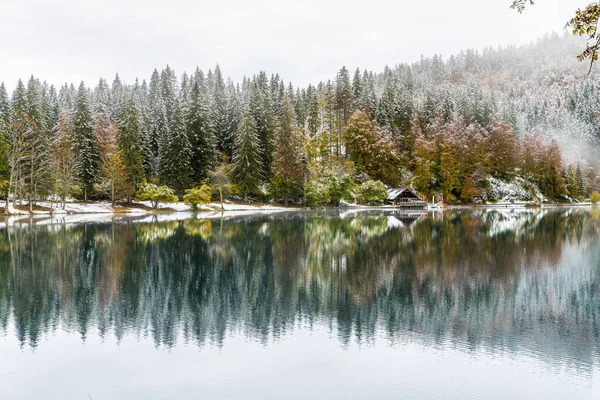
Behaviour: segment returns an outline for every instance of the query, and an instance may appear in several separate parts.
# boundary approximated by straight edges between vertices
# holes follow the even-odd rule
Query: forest
[[[277,74],[262,71],[237,83],[225,77],[219,66],[178,75],[170,66],[152,72],[150,79],[124,83],[117,74],[111,82],[101,78],[95,86],[67,84],[57,88],[33,76],[25,81],[19,80],[10,96],[4,83],[0,84],[0,186],[8,208],[9,199],[30,206],[41,200],[64,202],[68,199],[126,201],[149,198],[149,187],[176,200],[201,192],[214,197],[315,206],[351,202],[378,204],[385,198],[385,187],[409,187],[428,199],[441,196],[449,205],[502,201],[497,186],[512,185],[525,193],[523,200],[581,201],[600,188],[595,153],[599,146],[600,91],[594,83],[598,73],[577,62],[576,55],[582,42],[570,36],[550,35],[526,46],[464,51],[445,60],[440,56],[424,57],[418,62],[387,67],[380,73],[343,67],[330,80],[296,88]]]

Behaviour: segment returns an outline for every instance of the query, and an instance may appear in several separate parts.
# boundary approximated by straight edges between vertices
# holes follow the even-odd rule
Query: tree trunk
[[[221,206],[221,209],[224,209],[223,198],[222,188],[223,187],[219,186],[219,190]]]
[[[113,179],[111,182],[111,202],[113,209],[115,206],[115,184]]]

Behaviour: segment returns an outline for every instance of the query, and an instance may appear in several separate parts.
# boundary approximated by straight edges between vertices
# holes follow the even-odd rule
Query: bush
[[[331,174],[331,175],[326,176],[326,183],[330,198],[330,201],[332,204],[337,206],[343,200],[347,200],[352,201],[354,198],[353,192],[354,193],[356,189],[356,185],[350,175],[343,176],[339,176]]]
[[[136,195],[138,200],[146,201],[147,200],[151,202],[152,208],[156,209],[160,203],[170,203],[177,202],[178,198],[175,194],[174,190],[166,186],[160,186],[150,183],[142,183]]]
[[[590,200],[594,205],[600,202],[600,193],[597,191],[593,191],[590,196]]]
[[[211,200],[212,188],[205,184],[200,187],[186,190],[186,194],[182,197],[185,204],[189,204],[193,210],[197,210],[198,205],[208,204]]]
[[[387,186],[380,181],[369,180],[362,183],[359,188],[358,196],[358,200],[361,204],[376,205],[382,205],[387,198]]]
[[[306,184],[305,189],[306,202],[308,206],[312,207],[319,206],[329,203],[331,199],[328,188],[323,182],[316,180],[318,181],[310,181]]]

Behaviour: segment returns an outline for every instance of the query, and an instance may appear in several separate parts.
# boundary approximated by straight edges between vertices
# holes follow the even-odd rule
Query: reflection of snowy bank
[[[0,224],[0,230],[2,227],[34,223],[37,225],[73,225],[85,223],[135,222],[136,223],[145,223],[208,219],[227,219],[235,217],[246,216],[266,215],[288,211],[289,209],[273,207],[256,207],[244,210],[226,209],[224,211],[218,210],[203,209],[197,212],[187,211],[163,212],[154,213],[146,210],[141,209],[136,212],[102,212],[78,213],[68,214],[64,212],[51,214],[50,213],[18,214],[5,217],[4,224]]]

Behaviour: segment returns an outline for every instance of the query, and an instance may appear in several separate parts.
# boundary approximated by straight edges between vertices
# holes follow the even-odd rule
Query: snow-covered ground
[[[97,214],[153,214],[151,202],[147,201],[136,202],[131,206],[113,208],[110,202],[91,202],[87,203],[72,201],[67,201],[63,210],[62,205],[58,203],[51,203],[46,201],[36,202],[36,206],[42,207],[53,210],[34,210],[33,214]],[[221,209],[221,203],[210,203],[200,208],[198,212],[231,211],[277,211],[290,210],[290,208],[270,205],[236,204],[230,203],[225,203]],[[175,213],[184,212],[188,213],[193,211],[190,207],[182,202],[165,204],[161,203],[158,208],[159,211],[170,211]],[[14,215],[29,215],[28,211],[15,208],[12,202],[9,205],[9,214]],[[136,207],[135,203],[142,206]]]

